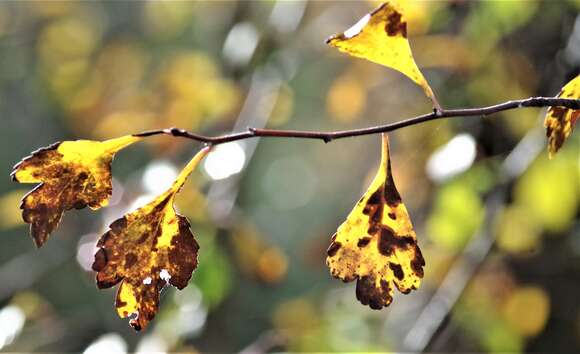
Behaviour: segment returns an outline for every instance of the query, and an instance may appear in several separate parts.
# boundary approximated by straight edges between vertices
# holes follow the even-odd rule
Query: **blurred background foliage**
[[[84,352],[265,352],[271,350],[310,351],[399,351],[544,352],[580,350],[580,308],[579,137],[573,134],[554,160],[548,161],[541,123],[545,111],[523,108],[483,118],[441,120],[403,129],[392,134],[394,175],[413,219],[427,263],[423,287],[407,296],[398,294],[391,308],[375,312],[355,301],[354,286],[331,279],[323,260],[329,239],[371,179],[379,159],[379,138],[371,136],[335,141],[327,145],[317,141],[272,139],[250,140],[220,145],[178,196],[178,207],[190,220],[201,245],[200,264],[186,290],[166,289],[159,315],[145,333],[135,334],[113,311],[114,290],[97,291],[90,268],[95,241],[111,221],[163,191],[199,144],[160,136],[118,154],[114,164],[114,193],[109,207],[94,213],[85,210],[68,213],[44,249],[36,251],[20,218],[19,200],[27,189],[0,178],[0,349],[9,351]],[[2,140],[0,156],[6,177],[14,163],[36,148],[67,139],[104,139],[144,130],[174,126],[210,135],[243,130],[248,126],[292,129],[337,130],[381,124],[428,112],[432,108],[420,89],[397,72],[340,54],[324,45],[325,37],[348,28],[379,3],[374,1],[49,1],[0,1],[0,109]],[[580,67],[580,1],[407,1],[410,41],[417,61],[445,107],[474,107],[537,95],[554,96]]]

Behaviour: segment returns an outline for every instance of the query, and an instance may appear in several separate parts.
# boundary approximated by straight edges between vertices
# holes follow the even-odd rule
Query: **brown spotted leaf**
[[[571,133],[576,123],[580,117],[580,110],[575,110],[562,107],[550,107],[544,121],[544,125],[546,129],[546,134],[548,138],[548,150],[550,159],[560,149],[566,139]],[[560,92],[557,97],[572,99],[580,99],[580,74],[578,76],[565,85]]]
[[[176,195],[189,175],[210,149],[204,147],[186,166],[169,189],[148,204],[111,223],[109,231],[102,235],[97,244],[98,250],[95,255],[93,270],[97,272],[96,279],[98,288],[109,288],[121,282],[117,292],[115,306],[120,317],[130,319],[130,325],[138,331],[146,327],[156,314],[159,306],[159,294],[168,283],[182,290],[186,286],[197,264],[197,256],[199,247],[190,230],[190,226],[186,218],[176,213],[173,204]]]
[[[416,64],[407,37],[407,23],[401,9],[392,3],[382,3],[378,8],[366,15],[353,26],[344,32],[331,36],[326,42],[341,51],[356,57],[363,58],[378,64],[386,66],[401,72],[423,88],[426,95],[432,100],[435,107],[440,109],[434,93]]]
[[[357,280],[356,293],[357,298],[363,305],[368,305],[373,309],[380,309],[392,303],[393,287],[406,294],[419,287],[423,274],[424,259],[418,246],[416,236],[408,213],[395,186],[391,172],[388,137],[383,133],[382,148],[382,157],[379,169],[369,188],[350,213],[345,221],[337,230],[328,249],[326,262],[332,275],[346,282]]]
[[[36,187],[23,197],[21,205],[23,220],[31,225],[30,229],[31,235],[37,247],[41,247],[47,240],[51,232],[55,230],[64,212],[74,208],[81,209],[88,205],[92,209],[97,209],[106,205],[112,193],[111,176],[111,165],[115,152],[141,139],[133,136],[126,136],[101,142],[85,140],[59,142],[37,150],[14,166],[11,176],[13,180],[22,183],[39,183]]]

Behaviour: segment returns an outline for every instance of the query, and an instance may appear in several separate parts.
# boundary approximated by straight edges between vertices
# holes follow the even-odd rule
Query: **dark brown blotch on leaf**
[[[385,225],[382,225],[380,235],[377,246],[380,253],[386,256],[390,256],[394,253],[395,249],[406,249],[416,244],[415,238],[408,236],[400,236],[396,235],[394,231],[389,227]]]
[[[384,192],[384,199],[387,204],[391,207],[395,207],[402,202],[401,196],[396,188],[392,174],[390,158],[387,163],[387,179],[385,182],[385,187],[383,188]]]
[[[371,225],[376,224],[380,224],[382,221],[382,217],[384,206],[384,200],[382,195],[384,187],[382,186],[375,191],[367,201],[362,213],[369,216],[369,222]]]
[[[356,298],[364,305],[368,305],[372,309],[378,310],[389,305],[392,301],[392,297],[390,294],[390,288],[388,282],[381,280],[379,289],[376,287],[376,283],[374,278],[370,276],[364,276],[357,279],[356,292]]]
[[[341,247],[343,245],[339,242],[333,241],[330,245],[327,250],[327,254],[329,257],[333,257],[338,251]]]
[[[360,238],[357,243],[357,246],[361,248],[366,246],[370,243],[371,239],[370,237],[366,236],[361,238]]]
[[[391,262],[389,264],[390,269],[392,270],[394,275],[398,280],[402,280],[404,278],[404,274],[401,266],[398,264]]]
[[[137,256],[133,253],[129,253],[125,255],[125,265],[124,263],[125,268],[131,268],[137,261]]]
[[[402,21],[402,14],[397,11],[393,11],[388,17],[385,27],[385,31],[388,36],[395,36],[400,35],[407,39],[407,25],[406,21]]]
[[[420,247],[415,247],[415,255],[412,261],[411,262],[411,267],[412,269],[418,277],[422,278],[424,276],[424,272],[423,268],[425,265],[425,261],[419,248]]]

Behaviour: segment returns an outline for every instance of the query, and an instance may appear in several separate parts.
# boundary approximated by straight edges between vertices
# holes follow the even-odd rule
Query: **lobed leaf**
[[[401,10],[392,3],[386,2],[362,18],[353,26],[344,32],[334,35],[327,39],[327,43],[341,51],[356,57],[362,58],[391,68],[401,72],[423,88],[424,92],[433,102],[436,108],[440,109],[434,93],[416,64],[407,37],[407,23]]]
[[[99,288],[108,288],[120,283],[116,297],[115,306],[120,317],[130,319],[130,325],[138,331],[146,327],[156,314],[159,306],[159,294],[168,283],[180,289],[186,287],[193,271],[197,266],[197,257],[199,246],[190,230],[190,225],[186,218],[176,213],[174,206],[174,198],[191,172],[208,152],[210,148],[203,148],[186,166],[169,189],[148,204],[114,221],[107,232],[99,239],[92,269],[97,272],[96,281]]]
[[[566,139],[571,133],[576,123],[580,117],[580,110],[575,110],[563,107],[550,107],[547,112],[544,122],[544,125],[546,129],[546,135],[548,138],[548,148],[549,156],[551,159],[561,147]],[[559,93],[557,97],[575,99],[580,99],[580,74],[578,76],[566,84]]]
[[[107,205],[112,192],[111,171],[111,164],[115,153],[141,138],[129,135],[101,142],[97,141],[83,140],[58,142],[46,147],[37,150],[14,166],[11,176],[14,181],[22,183],[40,183],[23,197],[21,205],[23,221],[30,224],[30,233],[37,247],[41,247],[58,225],[64,212],[74,208],[79,209],[89,206],[93,210]]]
[[[357,280],[356,293],[357,298],[363,305],[368,305],[373,309],[380,309],[392,303],[393,285],[401,292],[406,294],[419,287],[424,274],[423,267],[425,263],[417,242],[416,236],[408,213],[395,186],[391,172],[388,137],[383,133],[382,142],[382,157],[379,169],[371,185],[336,232],[328,249],[326,261],[332,275],[346,282]]]

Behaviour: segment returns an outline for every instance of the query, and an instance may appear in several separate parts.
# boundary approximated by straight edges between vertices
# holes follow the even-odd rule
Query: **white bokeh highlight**
[[[223,55],[228,62],[237,66],[242,66],[248,63],[252,56],[258,44],[259,38],[259,34],[254,25],[248,22],[241,22],[232,27],[226,38],[223,49]]]
[[[206,158],[204,164],[204,170],[212,180],[222,180],[240,172],[244,167],[246,156],[244,149],[241,142],[230,142],[232,143],[221,144],[215,147]]]
[[[127,344],[124,340],[119,334],[115,333],[108,333],[98,338],[89,345],[82,354],[101,354],[105,353],[110,354],[123,354],[127,353]]]
[[[459,134],[453,138],[446,144],[435,151],[430,157],[427,163],[426,168],[427,175],[434,181],[439,182],[446,180],[456,175],[465,171],[472,166],[476,156],[476,140],[469,134]]]
[[[145,169],[142,179],[142,183],[143,187],[147,193],[158,195],[166,191],[172,184],[178,174],[177,168],[172,164],[166,161],[156,161],[149,164]]]
[[[25,315],[23,311],[17,306],[13,305],[9,305],[0,310],[0,349],[12,343],[21,331],[25,323]]]

